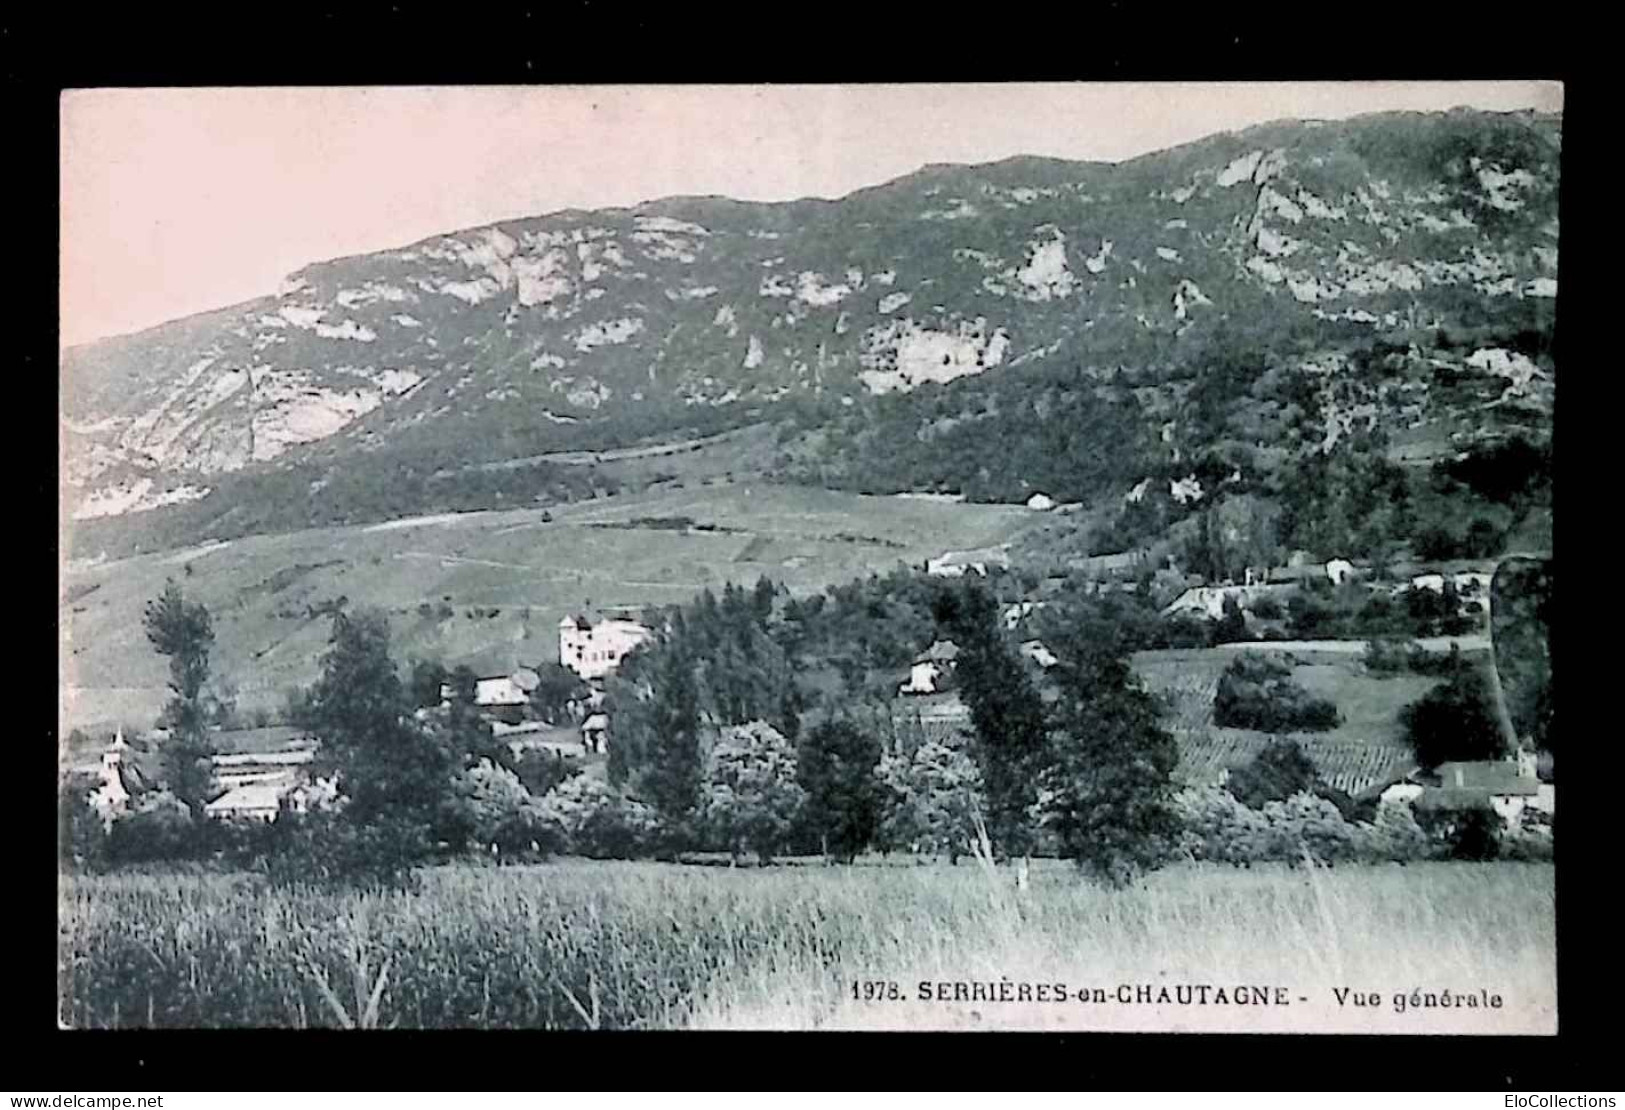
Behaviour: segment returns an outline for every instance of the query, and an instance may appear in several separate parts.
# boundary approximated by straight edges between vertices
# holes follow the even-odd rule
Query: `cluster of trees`
[[[203,819],[213,786],[208,746],[210,614],[172,584],[147,608],[146,627],[154,647],[170,659],[172,697],[164,712],[163,785],[99,842],[81,790],[64,797],[75,852],[122,860],[205,851],[258,858],[275,877],[401,882],[418,863],[478,847],[508,857],[567,851],[606,857],[662,855],[698,850],[773,857],[814,852],[845,862],[870,849],[967,853],[981,828],[1000,859],[1058,853],[1109,885],[1125,882],[1178,851],[1180,815],[1171,778],[1179,756],[1155,701],[1133,678],[1127,657],[1162,636],[1154,608],[1134,594],[1064,591],[1030,617],[1022,636],[1040,633],[1060,660],[1046,671],[1022,655],[1001,614],[1014,582],[972,579],[951,583],[900,570],[797,599],[767,579],[656,614],[657,639],[631,655],[608,687],[615,732],[606,782],[542,751],[517,754],[496,739],[474,704],[474,672],[418,661],[403,673],[390,655],[388,623],[380,613],[336,611],[319,681],[296,700],[296,718],[322,738],[314,775],[329,788],[300,813],[288,807],[269,828],[227,835]],[[1447,681],[1405,712],[1405,724],[1423,766],[1499,754],[1500,737],[1480,675],[1454,656],[1438,664]],[[1215,702],[1218,724],[1274,732],[1335,727],[1337,708],[1291,682],[1290,667],[1262,656],[1240,655],[1223,675]],[[962,737],[932,738],[898,727],[892,702],[902,667],[938,637],[957,644],[956,680],[971,719]],[[1345,812],[1349,801],[1318,780],[1299,747],[1282,743],[1233,775],[1228,788],[1237,803],[1254,810],[1307,794]],[[533,694],[539,711],[560,714],[583,692],[576,677],[558,667]]]
[[[1283,799],[1272,799],[1255,808],[1243,803],[1226,789],[1202,788],[1182,792],[1177,799],[1181,825],[1180,849],[1191,858],[1242,866],[1263,862],[1301,863],[1306,852],[1320,862],[1404,862],[1443,859],[1481,860],[1499,858],[1551,860],[1555,848],[1550,833],[1530,828],[1508,829],[1503,819],[1489,806],[1453,811],[1414,811],[1407,805],[1384,804],[1353,816],[1339,808],[1332,799],[1304,790]]]
[[[1464,597],[1453,581],[1447,578],[1439,591],[1411,585],[1396,596],[1357,585],[1334,588],[1325,579],[1315,580],[1289,599],[1286,608],[1287,632],[1295,638],[1382,639],[1469,635],[1478,625],[1464,606]]]
[[[1292,679],[1292,666],[1286,661],[1253,652],[1238,654],[1221,675],[1214,699],[1214,720],[1219,726],[1271,732],[1328,730],[1337,727],[1340,718],[1335,703],[1315,696]]]
[[[787,477],[875,494],[924,489],[957,491],[973,502],[1019,502],[1038,489],[1064,500],[1088,499],[1117,484],[1130,484],[1161,457],[1160,446],[1136,399],[1103,391],[1079,366],[1059,362],[1024,365],[1020,373],[968,376],[944,383],[924,383],[909,392],[860,397],[849,407],[832,403],[790,418],[808,431],[799,456],[786,462]]]
[[[1452,810],[1432,809],[1412,810],[1409,805],[1356,800],[1325,782],[1297,741],[1275,739],[1244,765],[1231,770],[1221,789],[1190,789],[1179,796],[1183,848],[1196,858],[1244,865],[1268,860],[1297,862],[1306,850],[1322,862],[1440,859],[1551,858],[1552,838],[1534,828],[1514,830],[1488,804]]]
[[[1058,633],[1062,660],[1042,684],[1001,623],[998,596],[979,581],[955,585],[901,573],[833,589],[812,601],[789,601],[769,582],[750,590],[734,586],[667,615],[659,641],[632,655],[610,690],[616,730],[610,776],[618,788],[651,804],[674,845],[709,846],[770,856],[785,847],[850,860],[868,847],[926,846],[961,855],[978,816],[1001,858],[1026,856],[1046,846],[1077,861],[1102,881],[1121,882],[1165,858],[1173,837],[1169,785],[1178,750],[1158,720],[1160,707],[1135,681],[1126,662],[1132,642],[1105,613],[1083,614]],[[895,668],[937,636],[958,645],[957,679],[973,725],[965,747],[880,736],[861,710],[873,667],[895,684]],[[821,695],[796,679],[832,677],[834,689]]]
[[[1431,769],[1446,761],[1470,761],[1500,759],[1507,755],[1505,735],[1495,712],[1492,691],[1482,669],[1459,664],[1449,678],[1402,711],[1401,719],[1408,740],[1421,767]]]

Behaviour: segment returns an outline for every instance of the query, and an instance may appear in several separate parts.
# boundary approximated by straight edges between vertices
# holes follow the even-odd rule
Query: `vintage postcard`
[[[59,684],[59,1022],[72,1029],[152,1027],[1152,1031],[1542,1035],[1556,1032],[1553,707],[1548,621],[1563,88],[1547,81],[1470,83],[1122,84],[81,89],[62,95]]]

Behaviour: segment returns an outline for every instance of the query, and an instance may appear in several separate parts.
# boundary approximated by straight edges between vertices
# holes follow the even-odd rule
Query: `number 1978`
[[[852,996],[855,1001],[894,1001],[903,999],[903,993],[899,984],[892,981],[854,981],[852,985]]]

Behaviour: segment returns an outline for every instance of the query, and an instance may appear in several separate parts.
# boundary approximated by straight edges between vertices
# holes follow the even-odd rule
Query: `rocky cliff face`
[[[1216,337],[1245,330],[1259,348],[1332,378],[1349,375],[1348,345],[1369,334],[1494,385],[1507,404],[1550,406],[1552,312],[1557,291],[1560,118],[1456,112],[1261,126],[1112,166],[1023,158],[980,167],[935,167],[837,201],[749,204],[714,198],[672,199],[627,210],[564,212],[457,232],[394,250],[315,264],[291,276],[276,296],[66,352],[62,418],[77,517],[116,515],[228,496],[233,477],[297,466],[356,467],[407,449],[472,463],[770,418],[783,402],[867,406],[953,385],[961,393],[997,378],[1003,388],[1064,365],[1084,376],[1149,370]],[[1420,397],[1366,386],[1325,399],[1326,439],[1381,416],[1403,429],[1427,415]],[[1173,451],[1187,434],[1154,391],[1143,397],[1145,421]],[[1440,346],[1424,338],[1453,332],[1468,338]]]

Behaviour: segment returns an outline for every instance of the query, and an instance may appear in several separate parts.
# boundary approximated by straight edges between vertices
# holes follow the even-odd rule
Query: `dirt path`
[[[1362,640],[1291,640],[1234,642],[1215,645],[1226,650],[1292,651],[1342,654],[1363,654],[1369,641]],[[1489,651],[1491,647],[1489,636],[1476,634],[1458,637],[1432,637],[1410,641],[1418,644],[1425,650],[1432,652],[1448,652],[1453,645],[1459,645],[1463,652]]]

